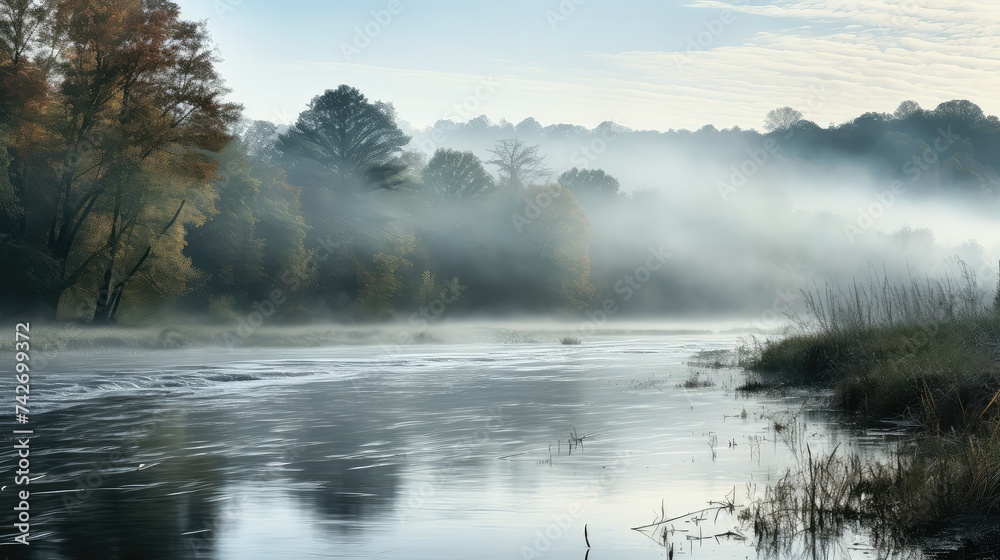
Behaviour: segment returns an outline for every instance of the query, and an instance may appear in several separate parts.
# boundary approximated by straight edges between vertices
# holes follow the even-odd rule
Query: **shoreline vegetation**
[[[761,341],[753,336],[738,349],[735,360],[750,374],[742,389],[749,391],[791,386],[832,388],[832,404],[865,425],[885,421],[914,426],[914,435],[898,445],[889,461],[863,458],[842,448],[822,455],[795,441],[799,462],[743,514],[763,543],[775,546],[788,534],[820,539],[852,526],[865,529],[879,547],[918,543],[963,519],[982,526],[993,518],[993,530],[976,538],[997,542],[995,515],[1000,514],[1000,289],[990,306],[968,268],[959,262],[959,275],[938,281],[926,280],[897,285],[872,273],[866,283],[804,291],[808,320],[800,322],[801,331],[781,339]]]

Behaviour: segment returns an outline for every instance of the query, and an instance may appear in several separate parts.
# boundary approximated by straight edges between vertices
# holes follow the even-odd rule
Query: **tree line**
[[[605,123],[593,131],[567,125],[543,127],[530,118],[516,126],[479,117],[467,123],[437,123],[454,139],[475,138],[483,153],[441,145],[428,155],[414,150],[391,104],[372,100],[347,84],[318,94],[290,127],[243,119],[241,105],[230,102],[206,26],[184,20],[176,3],[165,0],[0,0],[0,264],[0,311],[4,316],[77,319],[95,323],[136,322],[176,310],[229,318],[281,294],[279,317],[289,320],[324,318],[355,320],[387,319],[447,300],[451,313],[579,312],[611,292],[628,267],[609,255],[621,253],[617,234],[623,223],[600,215],[609,208],[654,223],[661,195],[637,188],[625,195],[618,179],[584,159],[557,174],[539,148],[553,137],[612,135],[623,145],[655,135],[707,138],[712,152],[735,152],[762,134],[743,130],[652,133]],[[952,127],[963,141],[925,177],[988,188],[996,183],[1000,124],[969,102],[955,100],[928,112],[907,101],[892,115],[869,113],[841,126],[822,129],[788,107],[768,114],[769,134],[800,134],[785,156],[825,162],[831,153],[884,157],[890,170],[931,143],[938,127]],[[634,253],[639,261],[662,240],[640,230]],[[664,272],[659,291],[679,290],[681,271]]]
[[[385,318],[397,307],[418,307],[459,282],[483,280],[484,290],[469,299],[519,307],[513,295],[528,292],[546,309],[579,307],[589,291],[586,220],[570,195],[562,197],[524,234],[507,223],[529,188],[549,175],[536,148],[513,141],[496,145],[497,179],[487,172],[481,160],[467,152],[440,149],[427,163],[404,149],[411,139],[401,131],[391,104],[370,101],[356,89],[344,85],[315,97],[293,126],[279,134],[273,123],[243,121],[240,106],[230,102],[205,25],[183,20],[177,5],[170,1],[6,0],[0,3],[0,221],[0,259],[4,264],[0,301],[5,314],[73,318],[100,323],[140,319],[165,309],[210,310],[224,316],[249,307],[280,287],[292,295],[283,313],[358,318]],[[530,261],[499,284],[491,279],[509,258]],[[285,286],[289,271],[296,271],[296,286]]]

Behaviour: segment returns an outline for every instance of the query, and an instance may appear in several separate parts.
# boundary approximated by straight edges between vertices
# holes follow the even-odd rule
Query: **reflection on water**
[[[732,336],[671,336],[640,340],[612,340],[575,346],[532,344],[414,347],[390,356],[381,348],[218,350],[66,355],[33,377],[32,473],[41,477],[31,484],[31,546],[2,549],[13,557],[80,559],[432,558],[663,558],[671,544],[676,552],[707,558],[756,557],[751,532],[736,519],[738,507],[686,516],[725,499],[738,506],[782,472],[793,456],[774,431],[775,416],[800,406],[801,398],[759,400],[732,394],[740,374],[727,370],[701,372],[700,383],[684,385],[692,370],[683,363],[696,349],[732,347]],[[803,435],[815,450],[842,444],[872,455],[882,452],[877,441],[859,440],[835,428],[823,413],[804,413]],[[868,544],[850,535],[836,546],[862,558]],[[2,471],[13,472],[12,454],[0,456]],[[647,532],[630,529],[670,519]]]

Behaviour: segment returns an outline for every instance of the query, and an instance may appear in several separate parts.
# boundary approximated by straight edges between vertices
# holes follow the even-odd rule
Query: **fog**
[[[828,146],[803,149],[804,136],[817,134],[801,124],[769,135],[739,131],[667,132],[633,131],[608,123],[591,130],[561,124],[542,128],[534,123],[487,125],[484,118],[466,124],[444,122],[416,132],[410,148],[468,150],[487,160],[496,139],[508,135],[538,146],[554,178],[574,167],[600,168],[620,181],[622,195],[605,199],[574,191],[589,219],[591,278],[596,293],[588,309],[599,309],[610,299],[619,319],[626,316],[719,317],[755,322],[778,315],[803,314],[800,290],[831,285],[844,285],[886,275],[892,282],[961,276],[963,262],[985,292],[996,284],[999,229],[989,215],[996,210],[995,175],[965,181],[947,177],[947,162],[960,160],[968,138],[929,137],[926,146],[941,138],[925,169],[906,158],[897,168],[883,154],[834,149],[836,140],[825,140]],[[637,287],[627,279],[645,265],[645,254],[662,245],[671,254],[668,262]],[[892,134],[891,116],[875,139]],[[852,122],[824,131],[832,138]]]
[[[973,282],[984,296],[995,285],[1000,244],[993,220],[1000,183],[1000,122],[967,100],[950,101],[928,110],[905,101],[894,114],[870,113],[822,129],[788,106],[769,113],[767,131],[703,128],[695,132],[632,130],[608,121],[592,129],[569,124],[494,123],[484,116],[462,123],[443,121],[423,130],[408,130],[390,100],[373,100],[349,85],[318,94],[291,126],[232,118],[223,136],[172,163],[122,162],[120,173],[137,177],[135,184],[116,182],[119,174],[82,175],[65,195],[30,188],[53,169],[43,166],[53,154],[23,160],[40,166],[37,172],[15,175],[5,213],[2,249],[16,271],[4,279],[3,311],[61,319],[140,325],[167,321],[181,313],[228,325],[266,309],[271,324],[406,322],[416,313],[422,322],[532,318],[605,325],[627,320],[662,321],[725,320],[734,325],[763,326],[809,319],[804,292],[875,282],[901,283],[945,278],[954,283]],[[121,145],[101,139],[81,157],[98,165]]]

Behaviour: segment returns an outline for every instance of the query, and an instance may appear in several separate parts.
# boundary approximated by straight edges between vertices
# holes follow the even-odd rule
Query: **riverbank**
[[[1000,313],[986,312],[932,323],[889,326],[869,329],[817,332],[756,344],[745,363],[747,369],[766,381],[829,385],[834,391],[834,404],[872,419],[903,416],[916,420],[926,429],[935,432],[978,428],[983,421],[996,416],[995,402],[1000,384]]]
[[[1000,371],[1000,314],[985,306],[967,305],[943,291],[940,305],[928,305],[920,312],[890,320],[894,310],[887,305],[886,314],[875,320],[829,320],[837,311],[841,318],[857,319],[886,301],[869,302],[860,297],[854,305],[812,298],[814,316],[829,318],[817,328],[779,340],[759,341],[752,338],[742,349],[742,366],[751,374],[747,385],[755,388],[785,385],[832,388],[833,404],[864,425],[888,419],[915,425],[916,435],[896,451],[894,461],[880,462],[861,459],[843,450],[822,456],[807,455],[800,468],[789,472],[755,508],[752,515],[759,534],[768,535],[792,529],[820,533],[854,522],[905,541],[928,536],[963,515],[990,516],[1000,512]]]

